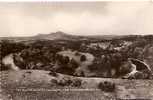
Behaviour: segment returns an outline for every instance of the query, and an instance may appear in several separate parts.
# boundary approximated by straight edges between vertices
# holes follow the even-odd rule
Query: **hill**
[[[49,71],[35,70],[23,70],[21,71],[2,71],[1,74],[1,83],[2,89],[0,98],[3,100],[11,100],[9,99],[16,100],[29,100],[33,99],[42,100],[46,99],[53,100],[51,99],[58,100],[84,100],[95,99],[95,98],[99,100],[122,99],[152,99],[153,97],[153,80],[131,80],[121,79],[101,78],[91,78],[75,77],[61,74],[57,74],[57,76],[55,76],[49,75]],[[54,81],[51,80],[55,79],[53,80],[60,80],[64,78],[68,78],[72,80],[76,79],[76,78],[81,80],[81,86],[74,87],[70,86],[58,86],[57,84],[53,84]],[[106,92],[102,90],[102,91],[97,88],[97,86],[100,82],[104,82],[105,81],[114,82],[116,86],[116,88],[114,92]]]
[[[88,40],[92,41],[91,40],[95,41],[102,40],[106,40],[119,39],[124,38],[128,39],[127,38],[129,39],[138,37],[142,37],[138,35],[91,35],[87,36],[83,35],[73,35],[65,33],[61,31],[56,31],[58,32],[55,32],[47,34],[39,34],[34,36],[22,37],[0,37],[0,40],[10,40],[18,42],[24,41],[28,41],[41,40],[70,40],[75,41],[84,40]]]
[[[78,36],[72,35],[59,31],[56,32],[48,34],[39,34],[35,36],[27,37],[0,37],[0,40],[4,40],[2,39],[9,40],[13,40],[17,42],[23,41],[38,40],[82,40],[88,38],[83,36]]]

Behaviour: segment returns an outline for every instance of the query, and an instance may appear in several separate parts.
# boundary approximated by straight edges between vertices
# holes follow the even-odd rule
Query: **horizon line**
[[[17,36],[19,35],[13,36],[0,36],[1,38],[14,37],[33,37],[41,35],[47,35],[55,33],[53,34],[55,34],[59,32],[60,32],[67,35],[80,36],[86,36],[84,37],[89,36],[133,36],[137,35],[140,36],[144,36],[153,35],[153,33],[145,34],[137,34],[139,33],[135,34],[136,33],[132,34],[134,33],[128,34],[90,34],[86,35],[78,34],[79,35],[75,34],[66,33],[62,31],[54,31],[56,32],[52,32],[45,34],[47,33],[38,33],[35,35],[23,36],[25,35],[21,36]]]

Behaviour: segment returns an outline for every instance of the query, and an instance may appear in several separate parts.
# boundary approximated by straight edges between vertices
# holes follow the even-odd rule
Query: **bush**
[[[59,76],[57,74],[57,73],[51,70],[50,69],[49,75],[51,75],[55,77]]]
[[[58,81],[56,79],[52,79],[51,82],[51,83],[55,84],[58,84]]]
[[[149,73],[137,72],[135,74],[128,77],[128,79],[150,79],[152,75]]]
[[[74,78],[76,79],[64,78],[58,81],[57,82],[58,85],[62,86],[66,86],[79,87],[81,86],[82,81],[83,80],[79,79]]]
[[[63,57],[62,61],[63,59],[63,64],[68,64],[70,60],[68,56],[67,56]]]
[[[81,54],[77,51],[75,54],[75,56],[80,56]]]
[[[107,81],[103,81],[105,82],[101,82],[98,84],[98,88],[102,90],[103,91],[110,92],[114,92],[115,88],[115,84]]]
[[[63,86],[67,86],[71,85],[72,81],[70,78],[64,78],[60,80],[57,82],[58,85]]]
[[[82,80],[80,79],[73,79],[72,82],[73,80],[72,85],[72,86],[76,87],[80,87],[82,83]]]
[[[9,66],[6,66],[2,64],[0,66],[0,71],[9,70],[10,69]]]
[[[19,52],[27,47],[22,43],[18,43],[7,40],[2,40],[1,43],[1,54],[2,58],[7,55],[11,53],[14,53]]]
[[[69,66],[70,68],[75,69],[79,66],[77,62],[72,58],[70,61]]]
[[[80,58],[80,60],[81,62],[86,61],[86,56],[84,55],[83,54]]]

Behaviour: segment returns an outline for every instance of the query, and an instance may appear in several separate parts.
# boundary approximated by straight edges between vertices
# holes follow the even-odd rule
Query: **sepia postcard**
[[[138,2],[138,1],[129,2],[129,1],[124,2],[120,1],[116,2],[110,1],[68,1],[59,1],[19,2],[0,2],[0,100],[153,100],[153,2],[150,0]]]

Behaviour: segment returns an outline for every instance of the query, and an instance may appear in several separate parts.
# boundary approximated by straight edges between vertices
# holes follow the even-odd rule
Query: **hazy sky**
[[[0,3],[0,36],[30,36],[35,35],[40,33],[43,34],[47,34],[52,32],[61,31],[62,31],[66,33],[78,35],[90,35],[94,34],[98,35],[100,34],[104,35],[115,34],[153,34],[153,3],[149,2],[80,2],[55,2],[49,3]]]

